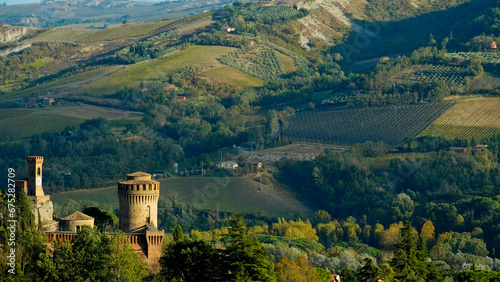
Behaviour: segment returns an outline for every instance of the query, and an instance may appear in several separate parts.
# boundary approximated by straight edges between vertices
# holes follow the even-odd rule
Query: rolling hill
[[[169,198],[174,197],[180,202],[191,204],[200,209],[218,209],[224,212],[259,213],[262,215],[277,216],[288,216],[296,214],[304,215],[308,215],[312,213],[311,209],[293,195],[282,188],[278,188],[272,185],[263,185],[261,190],[259,183],[250,178],[230,177],[221,178],[213,177],[189,177],[187,178],[180,178],[160,179],[160,196]],[[61,205],[70,199],[84,200],[85,204],[98,205],[109,205],[112,210],[118,209],[118,198],[116,192],[116,187],[104,188],[64,192],[51,195],[51,198],[55,205]]]

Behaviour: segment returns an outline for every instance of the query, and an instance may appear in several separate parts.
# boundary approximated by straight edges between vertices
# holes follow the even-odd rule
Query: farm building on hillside
[[[476,148],[488,148],[488,145],[483,144],[479,144],[474,147]]]
[[[258,169],[261,169],[262,167],[262,163],[260,162],[247,162],[249,161],[241,163],[241,166],[244,167],[249,167],[253,166]]]
[[[51,105],[55,102],[54,98],[50,98],[47,97],[43,98],[43,104],[46,105]]]
[[[456,153],[462,153],[468,150],[467,149],[466,147],[451,147],[450,150],[454,151]]]
[[[175,98],[179,101],[185,101],[186,100],[186,96],[178,96]]]
[[[216,168],[229,169],[234,169],[238,168],[238,164],[236,162],[228,161],[221,161],[223,162],[218,162],[216,166],[218,167]]]
[[[224,27],[220,29],[222,30],[220,31],[224,31],[228,32],[228,33],[236,30],[236,28],[230,27]]]

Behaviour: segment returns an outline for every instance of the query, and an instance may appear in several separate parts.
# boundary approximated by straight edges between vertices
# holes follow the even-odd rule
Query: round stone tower
[[[136,173],[127,174],[127,180],[118,182],[118,193],[120,209],[119,216],[119,229],[126,233],[142,233],[148,230],[156,230],[157,224],[158,203],[160,183],[157,181],[151,180],[151,175],[143,172],[134,172]]]

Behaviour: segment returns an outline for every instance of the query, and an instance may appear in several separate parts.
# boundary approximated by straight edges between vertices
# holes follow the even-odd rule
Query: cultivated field
[[[448,139],[456,139],[454,138],[469,139],[474,138],[478,141],[496,134],[500,134],[500,98],[474,98],[472,99],[460,100],[452,107],[437,119],[418,136],[432,135],[444,137]]]
[[[219,80],[224,82],[235,86],[246,87],[259,87],[263,86],[263,80],[247,74],[243,72],[228,66],[223,66],[225,67],[214,68],[201,73],[201,75],[208,77],[215,80]]]
[[[67,126],[77,126],[87,119],[102,117],[109,119],[123,119],[140,118],[143,114],[128,111],[85,105],[81,106],[53,106],[41,109],[0,109],[0,132],[3,132],[0,136],[0,141],[9,141],[18,140],[30,137],[31,135],[49,131],[61,132]]]
[[[313,212],[290,193],[283,189],[265,185],[262,185],[262,189],[259,189],[259,183],[249,178],[223,177],[224,178],[204,177],[189,177],[185,178],[178,178],[160,179],[160,195],[169,198],[175,196],[178,201],[193,204],[196,208],[205,209],[218,209],[227,212],[258,213],[262,215],[284,216],[288,216],[292,214],[310,214]],[[57,205],[61,205],[70,199],[81,200],[101,206],[100,204],[111,205],[113,210],[118,209],[118,198],[116,192],[117,187],[107,187],[109,188],[90,189],[66,192],[55,194],[51,196],[52,201]]]
[[[297,70],[298,68],[296,64],[295,63],[294,59],[290,57],[279,52],[276,52],[276,54],[281,63],[284,73],[287,74],[291,73]]]
[[[250,161],[259,161],[266,164],[272,164],[284,158],[299,160],[304,161],[313,160],[319,155],[325,151],[325,149],[332,150],[340,152],[346,151],[349,147],[338,146],[327,144],[321,144],[320,142],[314,143],[302,143],[294,142],[294,144],[252,152],[242,152],[243,156],[244,156]]]
[[[90,43],[102,41],[116,40],[118,39],[134,37],[146,35],[173,22],[171,21],[160,21],[155,23],[137,24],[125,25],[103,29],[71,29],[69,28],[65,29],[61,28],[57,29],[49,29],[27,41],[30,42],[37,42],[41,41],[56,42],[64,41],[67,42]]]
[[[398,145],[408,136],[415,136],[427,127],[436,119],[448,109],[453,106],[453,102],[443,102],[439,103],[431,103],[423,105],[413,105],[389,107],[379,107],[356,109],[342,109],[329,107],[310,111],[304,111],[288,117],[284,121],[285,126],[282,134],[292,140],[299,141],[317,142],[319,141],[337,144],[342,144],[361,143],[367,141],[382,141],[391,145]]]
[[[496,52],[457,52],[453,53],[447,53],[446,56],[450,58],[460,59],[465,60],[469,60],[473,56],[478,56],[488,63],[496,64],[500,63],[500,53]]]
[[[452,85],[462,85],[466,83],[465,77],[471,76],[467,68],[454,66],[440,65],[433,65],[427,64],[425,65],[415,65],[410,68],[404,70],[396,75],[392,78],[396,83],[406,85],[412,85],[418,83],[430,83],[436,80],[440,80],[451,86]]]

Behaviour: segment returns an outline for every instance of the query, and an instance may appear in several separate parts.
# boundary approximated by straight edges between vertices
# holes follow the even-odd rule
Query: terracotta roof
[[[71,221],[76,220],[90,220],[94,219],[94,218],[78,211],[74,212],[74,213],[60,219],[61,220]]]
[[[149,174],[144,172],[138,171],[138,172],[127,174],[127,176],[135,177],[146,176],[152,176]]]

